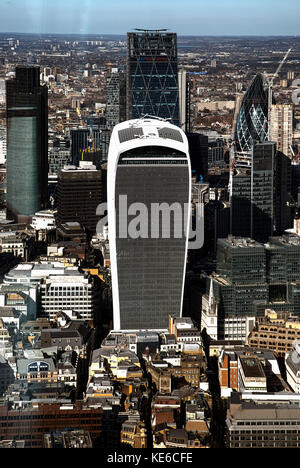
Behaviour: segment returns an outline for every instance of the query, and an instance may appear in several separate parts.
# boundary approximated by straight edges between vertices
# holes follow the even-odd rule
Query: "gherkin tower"
[[[257,74],[252,81],[244,96],[238,117],[235,132],[235,138],[237,151],[247,152],[251,151],[253,145],[253,141],[258,141],[262,143],[268,141],[268,92],[264,85],[264,79],[261,74]]]

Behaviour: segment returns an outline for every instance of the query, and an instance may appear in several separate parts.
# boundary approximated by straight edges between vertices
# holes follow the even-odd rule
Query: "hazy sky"
[[[127,0],[0,0],[0,32],[70,33],[113,34],[124,34],[136,27],[152,29],[167,28],[174,32],[185,35],[300,35],[300,0]]]

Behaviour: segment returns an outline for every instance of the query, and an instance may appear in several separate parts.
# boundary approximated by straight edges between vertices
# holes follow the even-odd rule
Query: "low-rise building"
[[[286,374],[287,382],[293,391],[300,394],[300,348],[299,344],[300,344],[299,340],[294,343],[292,350],[286,354],[285,360]]]
[[[238,367],[239,368],[238,375],[238,387],[241,392],[267,392],[267,381],[265,373],[261,363],[257,357],[249,355],[251,356],[239,356],[238,359],[239,364]]]
[[[27,380],[28,383],[35,382],[45,382],[54,383],[58,381],[58,375],[57,368],[53,359],[54,358],[44,358],[40,360],[35,358],[31,359],[17,359],[17,379],[23,381]]]
[[[293,402],[289,394],[282,395],[270,394],[263,395],[261,400],[255,394],[251,397],[235,393],[230,398],[228,405],[226,424],[226,448],[300,448],[300,419],[299,396],[297,401]]]
[[[89,407],[88,403],[76,402],[75,404],[54,402],[54,403],[45,402],[41,403],[27,401],[23,407],[16,407],[9,405],[7,401],[0,405],[0,440],[25,440],[25,448],[44,448],[43,434],[67,428],[76,428],[80,430],[88,431],[93,442],[101,436],[102,432],[102,422],[103,408]]]
[[[121,438],[121,444],[129,445],[130,447],[139,449],[143,448],[147,448],[147,434],[146,429],[142,423],[138,423],[133,421],[125,421],[122,425],[120,440]]]
[[[10,385],[15,381],[15,375],[14,370],[10,363],[10,361],[6,359],[1,355],[0,356],[0,396],[2,396]]]
[[[85,430],[70,429],[66,429],[61,431],[56,431],[49,433],[43,435],[43,448],[66,448],[70,449],[79,448],[93,448],[92,441],[89,432]]]
[[[279,356],[284,356],[286,353],[291,351],[295,340],[300,339],[300,321],[299,317],[293,317],[286,313],[278,313],[269,309],[265,311],[265,317],[257,318],[254,328],[248,337],[248,346],[255,348],[264,348],[272,350]]]
[[[12,357],[13,355],[13,342],[8,329],[4,324],[3,320],[1,318],[0,321],[0,355],[4,356],[5,358]]]

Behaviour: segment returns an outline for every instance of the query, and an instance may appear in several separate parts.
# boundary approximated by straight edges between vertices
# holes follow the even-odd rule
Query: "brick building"
[[[271,310],[266,310],[265,317],[259,318],[257,320],[254,328],[248,337],[248,346],[255,348],[263,348],[271,350],[279,356],[285,356],[286,353],[291,351],[293,343],[296,339],[300,339],[300,321],[299,317],[293,317],[288,314],[281,313],[281,314]]]
[[[67,427],[71,427],[88,431],[93,442],[100,437],[102,429],[102,414],[103,410],[100,408],[91,408],[80,402],[76,402],[74,405],[57,403],[53,404],[40,404],[28,403],[27,407],[15,409],[10,409],[7,403],[0,405],[0,440],[25,440],[25,448],[43,448],[43,434],[50,433],[57,430],[62,430]]]

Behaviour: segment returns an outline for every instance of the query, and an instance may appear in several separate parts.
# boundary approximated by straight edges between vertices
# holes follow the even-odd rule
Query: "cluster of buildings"
[[[153,330],[111,331],[99,348],[93,351],[89,368],[89,378],[84,399],[91,405],[112,410],[122,401],[122,411],[118,415],[118,419],[123,418],[120,435],[122,444],[127,444],[135,448],[152,447],[156,448],[181,447],[189,448],[196,447],[201,448],[210,446],[211,438],[210,427],[212,404],[206,373],[206,358],[202,348],[202,339],[190,318],[177,318],[169,316],[169,328],[160,332]],[[153,442],[149,446],[149,439]]]
[[[0,202],[7,210],[0,220],[0,443],[10,447],[81,448],[98,447],[117,450],[121,447],[171,449],[298,446],[298,415],[300,379],[299,317],[300,313],[300,244],[298,216],[300,177],[293,117],[293,104],[277,104],[265,77],[258,72],[241,99],[231,100],[228,89],[217,102],[197,102],[198,112],[215,111],[224,117],[234,110],[233,132],[227,137],[210,131],[194,132],[192,96],[202,94],[197,76],[178,66],[177,34],[159,30],[134,32],[127,35],[126,69],[119,62],[106,64],[106,72],[91,61],[76,73],[55,65],[18,64],[6,81],[6,154],[3,149],[5,141],[0,126]],[[68,44],[48,44],[44,59],[69,58]],[[78,58],[87,46],[106,53],[101,42],[72,43]],[[209,69],[214,75],[221,57],[211,59]],[[95,101],[95,85],[101,87],[100,101]],[[196,240],[189,239],[190,227],[196,228]],[[118,52],[126,44],[110,44]]]

